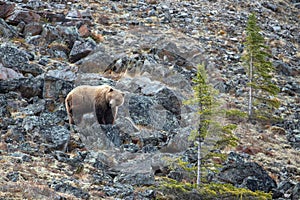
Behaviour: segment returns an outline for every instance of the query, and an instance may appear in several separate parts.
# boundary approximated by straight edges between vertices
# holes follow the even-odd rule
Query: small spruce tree
[[[232,131],[234,130],[236,126],[231,124],[229,125],[223,126],[218,122],[214,120],[220,117],[216,115],[220,113],[217,109],[218,102],[215,97],[216,92],[210,84],[208,84],[206,72],[204,66],[199,65],[196,77],[193,80],[194,97],[186,102],[186,104],[192,104],[197,106],[197,113],[198,119],[197,130],[192,131],[190,135],[191,140],[195,141],[197,148],[197,186],[200,186],[202,177],[201,172],[207,161],[212,157],[216,156],[225,159],[224,154],[214,151],[209,151],[204,157],[202,150],[202,144],[207,138],[207,136],[214,134],[215,139],[213,147],[215,149],[221,149],[226,146],[235,146],[237,143],[237,138],[234,136]]]
[[[257,20],[255,14],[250,14],[247,24],[246,31],[245,51],[243,57],[244,65],[246,69],[248,76],[248,86],[249,90],[248,97],[248,116],[249,120],[262,117],[269,118],[272,110],[279,107],[280,103],[275,97],[278,93],[279,89],[272,81],[272,75],[274,68],[269,60],[270,56],[268,47],[265,44],[264,38],[260,33],[260,28],[257,24]],[[255,106],[260,109],[254,109]]]

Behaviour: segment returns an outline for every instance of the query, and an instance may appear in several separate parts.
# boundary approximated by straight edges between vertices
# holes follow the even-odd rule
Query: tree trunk
[[[252,118],[253,113],[252,112],[252,105],[253,93],[252,95],[253,91],[251,90],[253,90],[252,86],[253,72],[253,59],[252,52],[250,53],[249,74],[249,84],[250,82],[249,88],[249,92],[248,107],[248,116],[250,121]]]
[[[201,139],[199,135],[198,141],[198,145],[197,160],[197,187],[200,187],[201,181]],[[200,133],[199,134],[200,136]]]

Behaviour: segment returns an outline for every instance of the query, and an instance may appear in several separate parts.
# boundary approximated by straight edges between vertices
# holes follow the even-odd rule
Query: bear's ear
[[[114,91],[113,88],[110,88],[109,92],[113,92]]]

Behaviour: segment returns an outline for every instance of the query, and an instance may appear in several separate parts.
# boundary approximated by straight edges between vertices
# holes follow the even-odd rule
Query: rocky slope
[[[242,120],[232,120],[239,126],[235,133],[241,141],[236,149],[225,149],[229,156],[220,173],[212,178],[216,181],[230,183],[236,186],[273,193],[273,199],[300,199],[300,106],[300,54],[299,1],[278,0],[268,1],[166,1],[153,0],[101,1],[62,0],[58,1],[16,0],[0,2],[0,128],[1,132],[0,147],[0,198],[8,199],[154,199],[163,196],[159,190],[153,189],[159,184],[158,179],[165,176],[180,181],[185,179],[182,171],[173,170],[169,161],[183,155],[190,163],[195,163],[195,155],[187,138],[196,123],[195,108],[181,103],[192,95],[191,79],[195,74],[197,65],[202,62],[206,67],[212,84],[220,91],[219,98],[224,108],[246,109],[246,77],[241,60],[245,35],[245,27],[249,13],[256,12],[263,34],[272,52],[272,61],[277,70],[273,79],[281,89],[278,97],[282,103],[276,114],[284,119],[281,123],[261,125],[249,124]],[[84,84],[97,85],[106,83],[126,92],[124,105],[119,109],[117,122],[113,126],[94,123],[92,115],[84,115],[84,122],[70,129],[63,101],[68,92],[76,86]],[[61,151],[67,143],[68,152]]]

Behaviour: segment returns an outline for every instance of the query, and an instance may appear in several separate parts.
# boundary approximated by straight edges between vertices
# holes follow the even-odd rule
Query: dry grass
[[[240,144],[237,150],[241,152],[251,154],[251,160],[258,163],[262,166],[268,171],[270,175],[276,176],[275,173],[278,174],[285,168],[295,176],[289,177],[296,181],[300,181],[300,152],[291,147],[284,133],[285,131],[279,127],[272,126],[265,129],[262,128],[258,131],[257,125],[247,124],[245,123],[238,126],[237,132],[240,139]],[[279,181],[276,177],[275,180]]]

